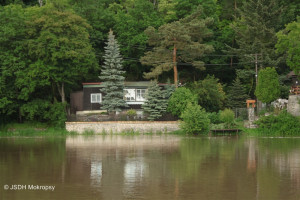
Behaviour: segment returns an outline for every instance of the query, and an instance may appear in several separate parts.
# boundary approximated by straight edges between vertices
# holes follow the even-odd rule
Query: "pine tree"
[[[116,111],[120,111],[122,107],[127,107],[127,105],[123,98],[124,94],[123,92],[124,86],[124,81],[125,77],[122,75],[126,72],[121,69],[123,69],[122,62],[122,58],[120,54],[119,46],[111,30],[109,33],[107,45],[105,48],[105,52],[104,59],[105,59],[103,68],[100,76],[99,77],[103,82],[103,88],[99,90],[105,94],[104,98],[103,96],[102,108],[108,110],[108,112]]]
[[[201,6],[194,13],[180,20],[165,24],[156,29],[150,26],[145,31],[145,33],[148,37],[148,41],[149,45],[154,46],[153,50],[146,52],[144,56],[140,58],[141,64],[146,65],[153,66],[150,72],[144,73],[146,79],[156,78],[164,72],[169,71],[173,69],[174,73],[174,84],[177,88],[178,80],[177,62],[183,62],[191,64],[192,66],[201,70],[205,69],[203,60],[201,62],[201,55],[213,52],[213,46],[204,42],[204,39],[212,35],[212,31],[208,28],[213,22],[213,18],[208,18],[202,19],[203,14]],[[180,56],[176,56],[178,51],[180,51]]]
[[[228,97],[228,106],[231,108],[241,108],[245,107],[246,100],[249,96],[246,93],[246,91],[239,78],[237,77],[234,81],[232,85],[233,86],[229,86]]]
[[[148,119],[151,121],[157,119],[162,116],[162,115],[166,110],[167,106],[167,102],[166,99],[162,98],[164,97],[163,92],[159,86],[157,82],[158,81],[153,81],[148,89],[147,97],[147,101],[142,106],[142,107],[146,113],[147,112],[149,115]]]

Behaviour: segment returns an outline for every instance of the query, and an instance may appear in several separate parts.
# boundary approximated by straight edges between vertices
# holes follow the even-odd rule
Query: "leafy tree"
[[[233,81],[233,82],[232,86],[229,86],[228,97],[228,106],[232,108],[241,108],[245,107],[246,99],[250,97],[246,94],[246,92],[245,88],[238,77]]]
[[[226,96],[224,91],[223,90],[223,86],[218,82],[219,80],[213,76],[208,76],[203,80],[201,80],[197,82],[194,82],[191,87],[193,92],[197,95],[198,99],[198,104],[200,105],[208,111],[211,112],[216,112],[223,108],[225,101]]]
[[[149,114],[148,119],[152,121],[162,116],[162,114],[166,111],[167,107],[167,101],[164,97],[164,93],[159,86],[157,82],[158,81],[153,81],[148,89],[147,98],[146,102],[142,106],[143,110]]]
[[[89,41],[88,29],[91,28],[84,19],[70,11],[60,11],[50,3],[40,8],[32,7],[29,11],[30,15],[27,23],[29,28],[28,33],[29,37],[27,43],[28,53],[32,62],[29,68],[35,74],[39,74],[42,80],[48,81],[55,86],[59,93],[62,103],[66,102],[65,88],[69,88],[81,81],[88,73],[90,69],[92,69],[97,66],[93,49]]]
[[[179,118],[185,109],[188,103],[197,104],[197,97],[188,89],[183,87],[179,87],[181,88],[178,88],[174,91],[169,100],[168,105],[167,111],[171,112],[172,114],[178,116]]]
[[[191,134],[204,134],[208,133],[209,129],[210,121],[208,117],[208,115],[202,107],[196,104],[188,103],[185,110],[184,111],[181,115],[181,117],[183,120],[180,125],[181,127],[186,133]]]
[[[174,83],[176,87],[178,83],[177,61],[189,63],[195,67],[202,69],[204,69],[204,63],[198,59],[205,53],[209,53],[213,51],[213,46],[204,43],[203,40],[211,35],[211,31],[208,29],[208,25],[212,23],[212,19],[210,18],[201,19],[202,11],[200,8],[198,10],[189,16],[177,21],[163,25],[156,30],[154,27],[148,27],[145,32],[149,39],[148,41],[149,45],[154,46],[153,50],[146,53],[140,60],[142,64],[154,66],[151,72],[145,73],[145,78],[156,78],[165,71],[174,70]],[[176,53],[180,51],[180,57]]]
[[[300,60],[300,17],[298,17],[296,21],[289,23],[284,30],[279,31],[277,34],[278,41],[276,45],[277,51],[279,53],[286,53],[287,55],[286,63],[296,74],[300,72],[300,64],[299,66]]]
[[[267,68],[260,70],[258,76],[258,84],[255,91],[255,94],[259,100],[265,103],[270,103],[275,100],[280,96],[280,87],[278,77],[278,75],[275,69],[276,68],[267,67]]]
[[[240,17],[234,25],[233,27],[235,31],[236,41],[239,47],[237,48],[232,48],[232,52],[239,55],[240,61],[248,66],[251,62],[254,63],[254,59],[253,55],[248,54],[262,54],[259,57],[260,63],[264,66],[268,66],[272,65],[275,66],[280,62],[279,58],[275,55],[276,33],[277,29],[278,31],[279,26],[281,7],[278,6],[277,0],[250,0],[244,2],[242,7],[237,9],[238,13]]]
[[[115,13],[109,8],[110,2],[111,4],[115,1],[109,0],[70,0],[71,6],[77,14],[86,19],[88,23],[92,26],[92,29],[88,29],[90,37],[90,41],[92,45],[95,50],[97,58],[99,64],[103,63],[103,59],[105,43],[107,36],[108,31],[109,32],[110,28],[116,24],[115,17]],[[89,75],[89,80],[95,80],[100,72],[96,69],[95,72],[93,70]],[[97,75],[95,78],[93,75]]]
[[[123,98],[124,94],[123,95],[124,83],[125,77],[122,75],[126,72],[123,71],[122,60],[122,56],[121,58],[119,46],[112,31],[110,31],[108,36],[108,40],[107,45],[105,48],[105,54],[104,58],[105,60],[103,68],[99,77],[103,81],[102,86],[104,87],[100,90],[105,94],[102,104],[104,109],[108,110],[108,112],[116,111],[120,111],[122,107],[126,107],[126,103]]]
[[[115,22],[113,26],[115,32],[118,37],[118,40],[120,44],[120,50],[125,59],[124,60],[124,68],[126,72],[126,80],[134,80],[134,81],[143,79],[143,74],[146,70],[146,66],[142,66],[140,62],[137,62],[141,56],[143,56],[147,49],[147,37],[144,31],[148,26],[152,26],[156,28],[163,24],[163,20],[153,5],[147,0],[137,0],[133,1],[124,1],[117,10],[116,14],[112,15]]]
[[[0,7],[0,51],[0,118],[8,119],[12,116],[17,115],[21,121],[22,117],[20,110],[21,105],[24,103],[24,99],[20,93],[22,89],[22,85],[16,83],[22,79],[22,73],[24,69],[26,69],[29,60],[28,60],[26,51],[24,50],[26,34],[26,27],[24,22],[26,18],[25,8],[24,10],[21,5],[8,5],[10,6]]]

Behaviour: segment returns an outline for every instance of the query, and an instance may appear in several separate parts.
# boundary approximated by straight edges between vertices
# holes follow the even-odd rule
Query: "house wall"
[[[97,103],[91,103],[91,94],[94,93],[101,93],[100,91],[100,87],[84,87],[83,90],[83,110],[101,110],[101,104]],[[102,95],[102,100],[103,98],[103,93]]]
[[[70,94],[70,110],[72,114],[75,114],[77,110],[78,111],[82,111],[83,109],[83,91],[76,91],[78,92],[74,92]]]
[[[113,134],[135,131],[133,132],[147,133],[154,132],[152,133],[159,132],[169,132],[179,130],[179,122],[175,121],[153,121],[155,122],[147,121],[110,121],[108,122],[66,122],[66,130],[69,131],[74,131],[79,133],[83,133],[85,131],[93,131],[96,133],[115,133]]]

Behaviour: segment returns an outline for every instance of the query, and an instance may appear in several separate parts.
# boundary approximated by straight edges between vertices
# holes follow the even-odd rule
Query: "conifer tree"
[[[232,108],[241,108],[245,107],[246,100],[249,96],[246,93],[246,91],[239,78],[237,77],[233,82],[232,86],[229,86],[228,97],[228,106]]]
[[[177,88],[178,80],[177,62],[183,62],[188,63],[194,67],[203,70],[205,70],[204,63],[201,59],[201,55],[213,52],[213,46],[204,42],[205,38],[212,36],[212,31],[208,28],[213,22],[213,18],[208,18],[202,19],[202,8],[198,7],[196,11],[190,15],[180,20],[165,24],[156,29],[150,26],[145,30],[145,33],[148,37],[148,41],[149,45],[154,46],[153,50],[146,52],[144,56],[140,58],[141,63],[144,65],[154,66],[149,73],[144,73],[145,79],[156,78],[164,72],[169,71],[173,69],[174,73],[174,84]],[[177,51],[181,51],[180,56],[177,56]]]
[[[240,61],[251,66],[251,62],[254,63],[254,58],[252,54],[259,54],[259,60],[262,66],[277,66],[280,60],[277,56],[275,52],[276,37],[276,33],[279,28],[281,13],[281,7],[279,7],[278,0],[251,0],[243,2],[243,6],[237,10],[240,17],[237,22],[233,27],[235,31],[236,37],[236,41],[239,47],[240,48],[232,49],[232,53],[239,55]]]
[[[147,97],[147,101],[142,106],[142,107],[146,113],[147,112],[149,115],[148,119],[151,121],[157,119],[162,116],[162,115],[166,110],[167,106],[167,102],[166,99],[162,98],[164,97],[163,92],[159,86],[157,82],[158,81],[153,81],[148,89]]]
[[[123,98],[124,94],[123,90],[124,88],[124,81],[125,77],[122,75],[126,72],[123,71],[122,60],[120,53],[119,46],[111,30],[109,33],[107,45],[105,48],[105,53],[104,57],[105,61],[101,74],[99,77],[103,82],[103,88],[99,90],[105,94],[104,98],[103,96],[102,108],[108,110],[108,112],[116,111],[120,111],[122,108],[127,106],[127,105]]]

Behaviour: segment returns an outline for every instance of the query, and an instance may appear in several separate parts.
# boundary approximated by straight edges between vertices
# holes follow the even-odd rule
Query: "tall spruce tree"
[[[108,37],[108,42],[106,43],[104,59],[105,59],[103,68],[100,76],[99,77],[103,82],[103,88],[99,90],[105,94],[102,103],[103,107],[101,108],[108,110],[108,112],[117,111],[121,111],[121,108],[127,107],[127,105],[123,98],[124,94],[123,90],[124,88],[124,83],[125,77],[122,75],[126,72],[123,71],[122,60],[118,43],[113,34],[113,31],[110,31]]]
[[[242,84],[239,78],[237,77],[234,81],[232,85],[233,86],[229,86],[228,97],[228,106],[231,108],[241,108],[245,107],[246,100],[249,96],[247,95],[245,87]]]
[[[240,17],[237,21],[233,27],[235,31],[236,37],[236,41],[239,47],[239,48],[232,49],[232,53],[238,54],[239,58],[242,63],[250,65],[252,61],[254,64],[254,55],[250,54],[259,54],[259,60],[262,66],[277,66],[280,60],[277,56],[275,52],[276,36],[276,32],[278,31],[280,22],[281,10],[282,10],[278,3],[278,0],[250,0],[244,2],[242,7],[237,9],[238,13]]]
[[[166,111],[167,107],[167,102],[164,98],[163,92],[159,86],[156,80],[154,81],[153,81],[148,89],[147,97],[147,101],[142,106],[145,112],[149,114],[148,119],[151,121],[157,119],[162,116],[162,114]]]

